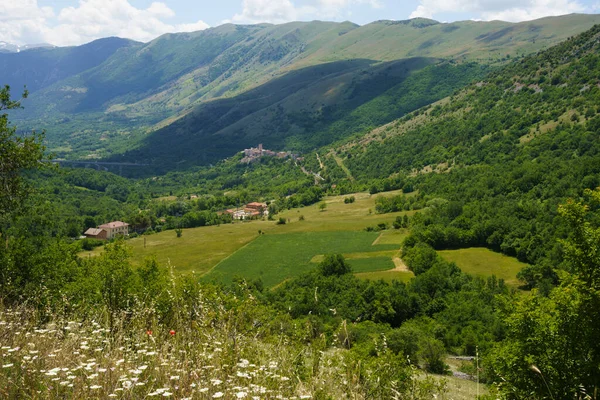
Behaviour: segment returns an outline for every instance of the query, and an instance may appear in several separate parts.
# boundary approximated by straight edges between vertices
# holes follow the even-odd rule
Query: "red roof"
[[[251,202],[246,205],[246,207],[251,208],[265,208],[266,206],[266,204],[265,203],[255,202]]]
[[[121,221],[114,221],[99,226],[99,228],[106,229],[112,229],[116,228],[129,226],[129,224]]]

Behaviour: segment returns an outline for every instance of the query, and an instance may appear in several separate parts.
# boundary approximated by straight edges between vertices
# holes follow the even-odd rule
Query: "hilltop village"
[[[253,148],[245,149],[241,152],[245,154],[244,155],[240,162],[247,164],[251,163],[265,156],[270,157],[275,157],[281,159],[290,158],[294,160],[302,161],[304,159],[291,152],[277,152],[270,150],[264,149],[262,144],[258,144],[257,148],[251,147]]]

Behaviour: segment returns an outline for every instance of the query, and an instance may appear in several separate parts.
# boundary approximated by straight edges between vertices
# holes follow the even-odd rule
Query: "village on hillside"
[[[303,157],[299,157],[295,154],[290,152],[277,152],[270,150],[264,149],[262,144],[258,144],[257,148],[251,147],[253,148],[243,150],[244,156],[240,162],[248,164],[257,160],[264,156],[280,158],[280,159],[289,158],[296,160],[302,161]]]

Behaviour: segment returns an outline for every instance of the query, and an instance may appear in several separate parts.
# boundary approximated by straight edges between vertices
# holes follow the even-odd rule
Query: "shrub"
[[[330,276],[335,275],[339,276],[353,272],[352,271],[350,266],[344,259],[343,255],[339,254],[330,254],[325,256],[324,260],[320,263],[318,269],[321,274],[325,276]]]

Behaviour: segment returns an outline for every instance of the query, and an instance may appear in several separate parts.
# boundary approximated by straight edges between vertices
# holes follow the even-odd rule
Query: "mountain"
[[[17,53],[26,50],[41,48],[54,48],[57,46],[47,43],[30,44],[24,45],[15,45],[4,41],[0,41],[0,53]]]
[[[373,121],[366,121],[352,112],[371,118],[355,109],[369,103],[374,111],[377,97],[396,87],[394,98],[412,96],[401,91],[399,85],[426,67],[425,76],[439,65],[445,71],[454,68],[471,70],[471,79],[479,77],[471,62],[481,65],[498,65],[557,43],[600,22],[600,16],[575,14],[521,23],[463,21],[449,24],[423,19],[403,21],[379,21],[363,26],[347,22],[297,22],[279,25],[262,24],[249,26],[225,25],[199,32],[164,35],[146,44],[128,43],[87,68],[69,69],[55,68],[55,74],[42,74],[29,85],[33,92],[25,104],[26,111],[14,114],[20,128],[46,128],[50,148],[60,156],[106,156],[137,148],[126,156],[161,164],[166,152],[173,159],[181,159],[180,148],[185,150],[185,158],[192,163],[210,162],[229,155],[256,141],[263,140],[273,146],[304,151],[392,120],[400,115],[389,110]],[[440,82],[446,88],[414,100],[413,108],[399,107],[402,113],[408,112],[445,96],[468,81],[461,80]],[[0,81],[23,79],[23,66],[35,63],[24,59],[24,53],[3,55],[16,57],[21,66],[5,64],[0,73]],[[375,90],[355,90],[356,86],[372,84]],[[285,92],[271,95],[268,91],[279,90],[285,85]],[[191,141],[196,147],[186,148],[185,141]],[[390,68],[389,83],[384,68]],[[285,123],[276,112],[285,113]]]
[[[105,38],[80,46],[70,47],[34,48],[30,50],[13,53],[0,54],[1,82],[10,86],[16,90],[20,90],[24,85],[32,93],[51,85],[57,82],[90,69],[102,63],[120,49],[138,44],[129,40],[117,38]]]
[[[590,30],[550,49],[512,63],[443,100],[341,145],[319,149],[320,161],[311,156],[307,168],[319,172],[319,163],[324,165],[321,175],[342,187],[361,182],[370,185],[372,193],[401,187],[408,191],[417,190],[429,198],[430,214],[412,224],[415,239],[439,249],[474,247],[488,247],[536,265],[536,269],[525,271],[521,277],[531,286],[546,285],[557,278],[551,271],[563,261],[557,240],[565,235],[557,213],[558,205],[570,198],[579,198],[584,191],[600,186],[600,47],[600,24]]]

